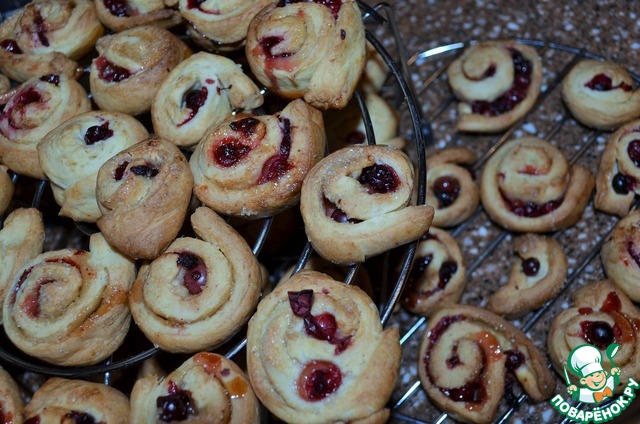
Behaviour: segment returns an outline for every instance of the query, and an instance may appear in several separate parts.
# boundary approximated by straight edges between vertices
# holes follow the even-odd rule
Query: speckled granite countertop
[[[640,6],[633,1],[501,2],[476,0],[434,1],[415,0],[401,1],[389,0],[396,13],[403,40],[409,56],[442,45],[486,38],[523,38],[541,40],[581,48],[619,63],[636,73],[640,70]],[[546,335],[552,318],[570,305],[570,295],[579,287],[603,278],[602,268],[597,254],[598,244],[616,222],[615,218],[594,211],[591,203],[580,222],[572,228],[553,235],[563,244],[568,257],[570,278],[575,273],[571,285],[527,333],[542,350],[546,352]],[[467,289],[461,302],[485,306],[487,298],[497,287],[505,283],[513,254],[513,234],[505,234],[483,214],[473,219],[456,238],[462,249],[467,265],[475,263],[468,277]],[[458,134],[453,128],[456,108],[452,105],[440,113],[433,112],[451,95],[444,77],[426,87],[425,80],[444,63],[444,58],[425,62],[418,62],[410,67],[423,112],[433,127],[435,147],[440,148],[455,145],[464,145],[482,154],[496,142],[496,136],[474,136]],[[608,138],[608,133],[593,133],[570,119],[550,140],[570,156],[592,138],[594,144],[576,160],[592,169],[597,169],[600,156]],[[552,131],[553,126],[566,112],[557,89],[553,91],[536,112],[519,124],[511,136],[536,135],[543,138]],[[394,412],[392,422],[435,422],[442,418],[441,413],[430,404],[422,388],[418,387]],[[416,371],[417,349],[424,330],[424,325],[403,346],[404,356],[400,380],[391,402],[396,403],[417,381]],[[562,417],[547,403],[534,405],[525,400],[504,422],[521,423],[560,422]],[[545,71],[543,89],[553,88],[560,70],[574,55],[554,49],[540,48]],[[636,423],[640,421],[640,401],[612,423]],[[402,336],[417,319],[400,312],[391,321],[400,326]],[[520,327],[531,318],[531,314],[511,322]],[[557,393],[565,393],[563,379],[558,375]],[[496,249],[487,247],[498,237],[504,237]],[[508,409],[504,404],[498,417]]]

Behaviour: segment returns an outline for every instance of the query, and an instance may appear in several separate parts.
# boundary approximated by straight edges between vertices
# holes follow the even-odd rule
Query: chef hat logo
[[[583,378],[595,372],[603,371],[603,368],[601,364],[602,360],[602,355],[599,349],[591,345],[584,344],[574,349],[571,353],[568,359],[568,364],[572,372],[576,375],[583,377]]]

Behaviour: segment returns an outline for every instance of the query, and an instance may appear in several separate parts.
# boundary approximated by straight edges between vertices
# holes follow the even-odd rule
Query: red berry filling
[[[86,145],[92,145],[97,142],[105,140],[113,136],[113,131],[109,127],[109,121],[105,121],[102,125],[98,125],[92,126],[87,129],[85,133],[84,140]]]
[[[332,394],[340,387],[342,379],[342,374],[340,368],[336,365],[327,361],[315,360],[306,364],[301,374],[298,379],[298,391],[300,396],[304,399],[311,402],[318,401]]]
[[[297,292],[288,291],[288,298],[290,306],[295,316],[299,317],[303,317],[310,313],[313,302],[314,297],[314,293],[312,289],[308,289]]]
[[[113,16],[122,17],[129,17],[130,15],[128,4],[127,0],[103,0],[103,4],[109,11]]]
[[[408,278],[407,288],[402,301],[404,305],[410,308],[414,308],[420,299],[427,299],[437,292],[443,290],[451,279],[458,269],[457,263],[453,260],[449,260],[442,263],[438,272],[438,283],[434,288],[427,290],[420,290],[417,283],[430,264],[433,259],[433,255],[428,255],[423,257],[419,257],[415,260]]]
[[[223,140],[222,144],[218,145],[213,154],[216,164],[224,168],[230,167],[234,165],[243,158],[251,151],[251,147],[236,139]]]
[[[51,279],[46,279],[37,283],[33,290],[27,294],[24,304],[24,310],[27,314],[33,318],[37,318],[40,314],[40,302],[39,300],[42,287],[48,284],[55,282],[55,280]]]
[[[396,191],[400,185],[399,177],[398,176],[392,167],[384,164],[374,164],[374,165],[363,168],[358,180],[363,186],[365,186],[369,194],[382,194]]]
[[[88,413],[77,411],[73,411],[66,413],[62,422],[69,422],[65,419],[71,419],[76,424],[95,424],[97,423],[94,417]]]
[[[121,82],[129,78],[132,74],[132,72],[122,67],[116,65],[107,60],[104,56],[101,56],[96,59],[96,67],[98,71],[99,78],[107,82],[114,82],[116,83]]]
[[[446,208],[456,201],[460,192],[460,182],[454,177],[450,176],[438,177],[434,182],[433,191],[435,196],[438,201],[439,208]]]
[[[27,113],[27,107],[32,104],[40,102],[43,100],[40,92],[33,87],[27,87],[26,90],[20,92],[12,98],[7,108],[0,114],[0,119],[7,119],[9,126],[15,129],[19,129],[21,126],[14,121],[14,115],[25,116]]]
[[[279,0],[276,7],[284,7],[290,4],[304,2],[313,2],[318,4],[322,4],[330,9],[335,19],[337,19],[342,4],[342,0]]]
[[[612,187],[614,191],[618,194],[622,195],[626,195],[630,192],[635,190],[637,182],[633,177],[625,175],[621,173],[617,173],[612,180]]]
[[[291,124],[289,119],[284,118],[279,120],[282,124],[282,139],[279,153],[271,157],[264,163],[261,174],[257,182],[258,185],[278,179],[287,173],[292,167],[289,158],[292,143],[291,130]]]
[[[286,53],[274,54],[272,50],[275,46],[284,41],[284,37],[280,36],[268,36],[260,39],[259,43],[263,50],[266,56],[271,59],[276,58],[282,58],[289,57],[291,53]]]
[[[606,347],[615,341],[614,329],[607,322],[601,321],[584,321],[580,323],[583,338],[586,342],[595,346],[602,350],[606,349]]]
[[[159,419],[163,422],[181,421],[185,420],[191,415],[197,415],[195,404],[190,391],[180,389],[175,382],[169,381],[168,395],[158,397],[156,400],[156,406],[160,409],[159,414]]]
[[[639,139],[635,139],[629,143],[627,147],[627,152],[629,156],[629,157],[632,161],[637,167],[640,167],[640,141]]]
[[[608,76],[604,74],[598,74],[585,84],[585,86],[593,90],[598,91],[608,91],[619,88],[625,91],[631,91],[633,87],[623,82],[622,82],[617,86],[613,86],[612,79]]]
[[[502,192],[501,193],[504,201],[508,209],[513,213],[519,216],[530,218],[534,218],[542,216],[554,211],[562,204],[563,199],[556,200],[547,202],[541,205],[536,203],[519,199],[511,200],[506,198]]]
[[[19,47],[16,41],[11,39],[5,39],[0,43],[0,47],[9,52],[16,54],[21,54],[23,53],[21,49]]]
[[[148,178],[152,178],[156,176],[160,171],[157,167],[149,164],[139,165],[131,167],[130,170],[134,175],[140,176]]]
[[[217,9],[211,10],[202,10],[201,5],[207,0],[188,0],[187,3],[187,9],[191,10],[192,9],[198,9],[202,12],[214,15],[219,15],[220,13],[221,12]]]
[[[60,79],[59,75],[53,74],[48,74],[50,75],[45,75],[39,78],[39,80],[53,84],[58,87],[60,80]]]
[[[523,353],[518,350],[508,350],[504,351],[506,358],[506,368],[510,371],[514,371],[522,365],[525,361],[525,357]]]
[[[607,313],[616,312],[620,312],[622,307],[621,301],[619,297],[616,292],[610,292],[604,302],[600,309],[600,311]]]
[[[256,127],[260,122],[258,119],[247,117],[230,123],[229,126],[232,130],[241,133],[243,136],[248,138],[252,136]]]
[[[120,181],[123,177],[127,167],[130,163],[127,161],[123,161],[125,162],[120,163],[114,172],[114,178],[116,181]]]
[[[440,387],[439,389],[442,393],[453,401],[457,401],[476,404],[484,402],[486,399],[486,389],[479,378],[460,387],[454,388],[444,388]]]
[[[49,47],[49,42],[46,36],[46,26],[43,18],[39,11],[36,11],[33,20],[33,24],[32,31],[35,32],[42,46]]]
[[[207,267],[203,260],[198,256],[188,252],[183,252],[178,254],[177,265],[185,270],[183,278],[183,284],[192,295],[200,294],[207,281]]]
[[[514,49],[510,49],[514,68],[514,82],[513,86],[499,97],[491,102],[487,101],[475,101],[471,103],[472,111],[475,114],[479,114],[489,116],[496,116],[513,110],[520,102],[526,98],[527,91],[531,83],[532,64],[519,51]]]
[[[522,262],[521,268],[523,273],[528,276],[534,276],[538,273],[540,266],[540,262],[535,258],[531,257],[526,259]]]
[[[193,119],[193,117],[197,114],[199,110],[206,102],[208,95],[208,90],[205,86],[200,89],[194,89],[187,92],[184,97],[183,102],[184,106],[190,110],[187,118],[177,126],[179,127],[184,125]]]
[[[358,223],[363,221],[353,218],[351,218],[334,204],[325,198],[323,199],[324,203],[325,215],[329,217],[335,221],[339,223]]]

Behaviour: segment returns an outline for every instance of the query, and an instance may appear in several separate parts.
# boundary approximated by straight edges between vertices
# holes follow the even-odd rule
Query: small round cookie
[[[590,198],[595,182],[592,173],[585,167],[578,165],[571,166],[562,151],[547,141],[534,137],[524,137],[507,141],[490,158],[483,169],[480,184],[480,193],[483,206],[492,219],[506,229],[524,232],[544,232],[553,231],[571,226],[579,220]]]
[[[37,146],[40,163],[45,174],[50,181],[55,200],[61,206],[60,215],[69,217],[76,221],[95,222],[101,215],[96,198],[96,184],[98,171],[106,161],[121,151],[148,137],[148,132],[142,124],[131,116],[115,112],[91,111],[71,118],[47,134]]]
[[[500,403],[504,396],[506,377],[510,374],[515,377],[531,400],[537,403],[552,397],[557,383],[547,365],[544,355],[523,332],[504,319],[484,309],[468,305],[450,305],[440,309],[430,317],[420,348],[418,367],[420,380],[430,400],[451,417],[462,422],[485,423],[494,422]]]
[[[515,248],[518,258],[512,267],[508,282],[505,286],[500,287],[489,299],[487,309],[499,315],[518,316],[530,311],[541,307],[548,301],[556,296],[561,289],[567,274],[567,261],[562,245],[552,238],[539,235],[529,234],[517,238],[514,242]]]
[[[434,216],[432,225],[438,227],[453,227],[468,219],[476,210],[480,201],[479,189],[468,167],[475,162],[476,156],[474,152],[464,147],[451,147],[427,155],[427,180],[426,203],[434,207]]]
[[[21,394],[18,386],[9,373],[0,366],[0,419],[2,423],[15,424],[23,424],[22,411],[24,405],[24,401]]]
[[[503,131],[524,116],[534,105],[541,91],[542,77],[542,63],[537,51],[532,47],[512,41],[485,41],[468,47],[459,58],[452,63],[447,70],[447,75],[452,91],[459,100],[457,129],[461,131],[483,133],[491,133]]]
[[[209,129],[191,156],[190,164],[195,180],[194,192],[200,201],[219,213],[250,218],[260,218],[278,213],[298,203],[303,179],[307,176],[309,171],[324,155],[326,144],[322,115],[319,111],[299,99],[291,102],[279,114],[258,116],[246,114],[238,114]]]
[[[225,52],[243,49],[250,23],[260,10],[273,1],[267,0],[204,0],[200,1],[186,0],[179,0],[178,5],[181,15],[186,21],[188,34],[194,41],[206,50]]]
[[[252,71],[258,80],[272,91],[285,98],[303,98],[308,103],[320,109],[334,108],[339,109],[345,107],[353,93],[364,69],[365,61],[365,33],[361,13],[355,0],[345,0],[338,2],[291,2],[287,1],[273,2],[261,10],[250,23],[246,43],[246,56]]]
[[[633,210],[624,218],[617,222],[613,230],[606,238],[601,250],[601,258],[605,273],[609,279],[618,289],[622,291],[632,300],[636,302],[640,302],[640,210]]]
[[[8,337],[17,347],[27,354],[52,364],[64,366],[74,366],[95,364],[110,356],[122,343],[129,329],[130,315],[126,302],[128,293],[135,277],[135,264],[107,243],[99,232],[90,237],[90,251],[68,249],[46,252],[29,261],[12,275],[3,307],[3,326]]]
[[[273,291],[261,301],[255,314],[249,322],[247,340],[247,362],[249,378],[257,396],[268,409],[281,420],[291,423],[299,422],[302,416],[307,423],[352,422],[385,423],[389,416],[389,410],[385,406],[393,390],[400,366],[400,350],[397,327],[391,327],[383,330],[377,309],[371,299],[359,288],[336,281],[324,274],[303,269]]]
[[[98,19],[107,27],[113,31],[118,32],[138,26],[153,25],[168,28],[175,26],[182,22],[180,12],[169,6],[170,1],[160,0],[95,0],[95,8]]]
[[[309,173],[303,184],[301,198],[301,210],[307,236],[315,250],[324,258],[338,264],[347,264],[364,261],[370,257],[419,238],[428,230],[433,216],[433,208],[427,205],[409,206],[413,188],[413,165],[405,153],[391,146],[356,145],[335,152],[321,160]]]
[[[460,249],[455,239],[445,231],[432,226],[427,233],[421,237],[417,247],[414,261],[407,280],[407,284],[400,299],[402,306],[413,313],[428,317],[435,309],[439,307],[458,303],[463,293],[466,283],[466,269]]]
[[[130,407],[128,398],[118,390],[106,385],[80,380],[71,380],[54,377],[47,380],[43,386],[35,392],[32,399],[25,407],[22,413],[26,423],[40,423],[44,424],[73,422],[78,423],[92,423],[129,424]]]
[[[190,54],[188,46],[167,30],[156,26],[139,26],[117,33],[104,36],[97,41],[96,46],[99,55],[92,62],[90,72],[90,87],[94,100],[100,109],[136,115],[149,111],[154,97],[163,81],[167,78],[171,70]]]
[[[157,376],[151,375],[136,381],[131,394],[131,423],[156,423],[169,422],[227,424],[260,424],[260,405],[244,372],[232,361],[216,353],[200,352],[191,357],[162,380]]]
[[[640,117],[640,89],[633,89],[633,79],[626,69],[614,63],[588,59],[580,62],[573,67],[562,83],[562,98],[565,104],[575,118],[583,124],[589,127],[606,130],[614,129],[623,124]]]
[[[112,157],[101,166],[98,172],[96,194],[102,216],[97,220],[97,224],[107,240],[125,254],[137,259],[154,259],[173,242],[183,224],[191,198],[193,186],[193,177],[185,156],[175,145],[157,136],[153,136],[136,144]]]
[[[554,368],[559,375],[564,376],[570,354],[576,347],[587,344],[594,346],[600,351],[602,359],[602,367],[608,371],[612,366],[611,359],[605,353],[607,347],[616,342],[619,346],[614,362],[620,370],[618,386],[613,388],[613,393],[621,393],[630,378],[637,380],[640,378],[640,334],[638,334],[638,322],[640,322],[640,311],[623,292],[614,287],[609,281],[604,280],[581,288],[572,295],[573,305],[559,313],[554,319],[549,330],[547,342],[547,350]],[[570,372],[573,384],[577,384],[578,379]]]
[[[254,311],[260,296],[262,275],[257,260],[245,240],[209,208],[199,207],[191,217],[192,227],[200,239],[185,237],[178,238],[161,255],[148,265],[143,265],[132,288],[129,301],[131,312],[136,323],[150,341],[164,350],[172,352],[195,352],[213,349],[223,343],[243,326]]]
[[[263,97],[259,89],[248,76],[243,73],[241,67],[228,58],[204,52],[200,52],[191,56],[176,66],[160,86],[153,100],[151,112],[155,133],[181,147],[193,147],[200,141],[208,128],[215,126],[231,116],[235,110],[253,109],[262,105]]]
[[[0,215],[2,217],[7,210],[12,200],[15,188],[11,176],[7,173],[8,169],[5,165],[0,165]]]
[[[0,115],[0,162],[16,173],[39,179],[44,179],[45,175],[40,165],[37,150],[37,145],[45,135],[62,123],[75,115],[91,110],[91,104],[86,92],[79,83],[65,75],[50,74],[30,79],[14,92]]]

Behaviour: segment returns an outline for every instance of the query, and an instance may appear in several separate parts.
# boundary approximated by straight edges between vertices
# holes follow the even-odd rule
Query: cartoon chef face
[[[573,350],[569,357],[568,364],[574,374],[581,377],[580,384],[592,390],[598,390],[604,387],[607,383],[608,373],[603,369],[601,364],[602,360],[602,354],[596,347],[589,345],[582,345]]]
[[[592,373],[587,376],[580,379],[580,384],[594,391],[601,390],[606,386],[607,382],[608,372],[604,371],[597,371]]]

